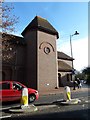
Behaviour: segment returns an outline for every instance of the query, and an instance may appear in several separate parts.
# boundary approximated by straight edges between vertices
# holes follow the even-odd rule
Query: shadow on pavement
[[[2,102],[2,106],[9,105],[16,104],[20,103],[20,99],[19,101],[12,101]]]
[[[56,112],[52,113],[48,113],[44,114],[46,113],[42,114],[42,113],[31,115],[30,114],[25,116],[17,116],[10,118],[7,119],[10,120],[16,120],[14,119],[20,120],[18,119],[25,120],[39,120],[37,119],[41,120],[45,120],[49,119],[52,120],[50,119],[54,120],[52,119],[56,120],[60,119],[58,120],[89,120],[90,118],[89,114],[90,116],[90,109],[86,110],[88,109],[85,110],[80,110],[72,111],[64,112],[60,112],[54,113]]]

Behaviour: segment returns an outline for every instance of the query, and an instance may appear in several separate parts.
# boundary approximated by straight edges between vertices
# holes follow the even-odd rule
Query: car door
[[[23,86],[21,86],[16,82],[12,82],[12,89],[13,95],[11,96],[15,99],[13,100],[20,100],[21,99],[22,87]]]
[[[3,102],[7,101],[11,101],[20,100],[21,96],[21,90],[15,89],[13,87],[13,83],[11,82],[5,82],[3,83],[2,84],[2,100]]]
[[[10,101],[11,99],[11,95],[10,82],[6,82],[2,83],[2,91],[1,89],[2,95],[2,101]]]

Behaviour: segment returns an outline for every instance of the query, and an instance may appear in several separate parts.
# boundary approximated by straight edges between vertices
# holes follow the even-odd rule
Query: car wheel
[[[36,98],[37,97],[33,94],[34,95],[29,95],[29,103],[34,102]]]

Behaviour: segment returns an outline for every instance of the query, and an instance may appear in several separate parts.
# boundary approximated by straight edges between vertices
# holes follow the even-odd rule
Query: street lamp
[[[79,34],[76,30],[75,33],[71,35],[70,36],[70,43],[71,55],[72,59],[73,58],[73,54],[72,47],[72,37],[75,35],[79,35]],[[72,69],[73,67],[73,60],[72,62]]]

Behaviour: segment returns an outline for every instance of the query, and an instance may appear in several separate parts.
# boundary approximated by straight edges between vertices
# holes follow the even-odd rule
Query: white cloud
[[[80,39],[76,40],[74,40],[73,39],[72,44],[73,58],[75,59],[74,62],[74,68],[80,71],[81,70],[85,67],[89,66],[88,65],[88,37],[85,38]],[[59,42],[57,45],[57,50],[60,51],[64,52],[65,53],[70,56],[71,56],[70,53],[71,49],[70,48],[70,42],[66,42],[62,44],[61,43],[61,47]]]

